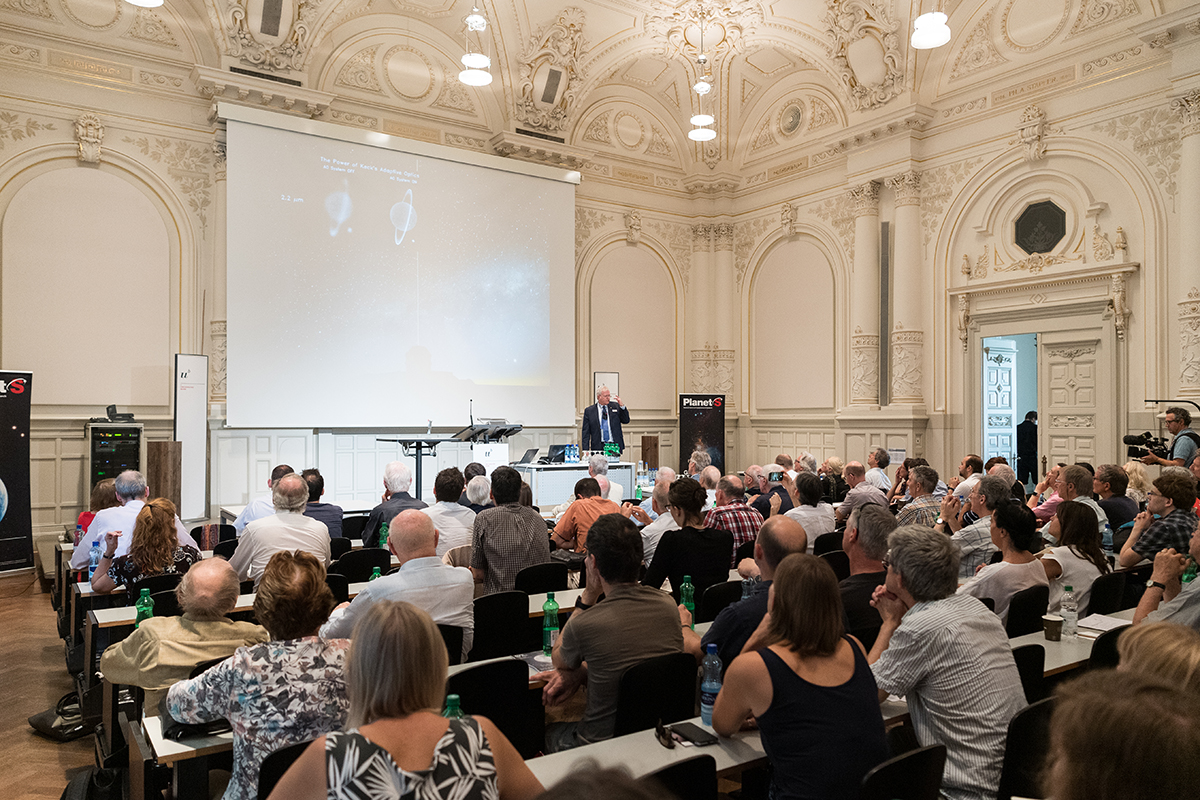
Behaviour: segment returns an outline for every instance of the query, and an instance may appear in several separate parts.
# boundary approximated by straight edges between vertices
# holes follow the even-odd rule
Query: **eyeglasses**
[[[885,556],[881,561],[885,571],[890,568],[891,568],[892,564],[889,557]]]
[[[1159,492],[1152,489],[1146,492],[1147,498],[1152,497],[1162,497],[1163,495]]]
[[[655,734],[656,738],[661,745],[668,749],[675,749],[675,742],[673,736],[666,728],[660,718],[656,723]]]

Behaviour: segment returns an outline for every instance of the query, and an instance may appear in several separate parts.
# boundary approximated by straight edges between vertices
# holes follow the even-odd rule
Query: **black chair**
[[[1126,573],[1120,572],[1112,572],[1100,576],[1093,582],[1089,594],[1088,606],[1086,610],[1087,614],[1110,614],[1123,610],[1127,577]]]
[[[1104,632],[1094,641],[1088,663],[1088,669],[1095,669],[1114,668],[1118,666],[1119,656],[1117,646],[1119,638],[1131,626],[1124,626]]]
[[[239,583],[239,594],[245,595],[255,593],[256,589],[254,580],[246,580]]]
[[[222,523],[219,529],[218,541],[225,541],[236,540],[238,535],[237,530],[234,525]]]
[[[342,522],[342,537],[349,539],[356,539],[361,540],[368,519],[368,515],[353,515],[351,516],[344,516]]]
[[[332,592],[336,602],[339,604],[349,601],[349,579],[344,575],[333,573],[327,573],[325,580]]]
[[[669,796],[691,800],[717,800],[718,790],[715,758],[710,755],[702,754],[674,763],[643,776],[639,781],[648,784],[654,789],[665,789]],[[654,792],[661,796],[661,792]]]
[[[832,568],[839,582],[849,577],[851,573],[848,555],[845,551],[839,550],[834,550],[823,553],[820,557],[828,563]]]
[[[511,591],[490,594],[474,599],[474,631],[473,646],[468,658],[471,662],[532,651],[539,645],[529,639],[529,596],[522,592]]]
[[[1152,563],[1121,571],[1126,575],[1125,594],[1122,609],[1135,608],[1139,603],[1147,582],[1151,577],[1153,567]]]
[[[548,562],[524,568],[515,576],[515,589],[528,595],[543,594],[550,592],[564,591],[568,589],[568,576],[569,570],[566,564],[562,563]]]
[[[828,552],[842,549],[843,534],[839,531],[834,531],[817,536],[813,543],[813,547],[812,551],[813,555],[820,556]]]
[[[694,621],[698,623],[712,621],[724,608],[741,599],[742,589],[742,580],[731,580],[711,586],[703,593]]]
[[[151,593],[151,598],[154,602],[153,615],[159,617],[176,616],[181,616],[183,612],[179,604],[176,593],[174,589]]]
[[[619,736],[655,727],[660,720],[665,724],[687,719],[695,715],[697,683],[697,665],[694,657],[687,653],[674,653],[649,659],[627,669],[619,681],[614,736]]]
[[[442,637],[446,647],[450,665],[457,665],[461,663],[462,649],[463,645],[464,631],[462,627],[439,624],[437,626]]]
[[[860,800],[938,800],[946,755],[946,747],[942,745],[932,745],[915,749],[885,761],[872,769],[864,777],[860,793]]]
[[[350,583],[364,582],[369,579],[374,568],[379,568],[382,575],[390,569],[391,561],[391,552],[385,549],[375,548],[365,548],[358,550],[352,550],[341,557],[328,568],[330,573],[345,575]]]
[[[1031,586],[1014,594],[1009,605],[1006,631],[1009,638],[1014,638],[1043,630],[1043,616],[1048,612],[1049,586]]]
[[[1028,644],[1013,649],[1013,655],[1024,691],[1027,703],[1035,703],[1046,697],[1044,672],[1045,668],[1045,649],[1043,645],[1037,644]]]
[[[862,644],[865,650],[869,653],[874,644],[881,629],[881,625],[876,625],[849,630],[849,633],[859,640]]]
[[[736,562],[739,563],[744,559],[754,559],[754,552],[755,540],[750,540],[739,545],[736,550]]]
[[[334,537],[330,539],[330,558],[335,561],[352,550],[352,543],[349,538],[341,537]]]
[[[128,605],[133,606],[139,598],[142,589],[149,589],[151,596],[161,592],[172,591],[178,586],[182,579],[182,574],[172,573],[170,574],[162,574],[144,577],[136,581],[129,587],[126,594]]]
[[[261,764],[258,783],[258,797],[266,799],[277,783],[308,746],[312,742],[302,742],[286,746],[270,754],[264,758]]]
[[[1049,749],[1049,725],[1054,701],[1054,697],[1049,697],[1028,706],[1013,717],[1009,724],[999,785],[998,800],[1009,800],[1014,796],[1034,798],[1043,796],[1041,780],[1045,757]]]
[[[237,547],[240,540],[236,538],[233,539],[220,541],[213,547],[213,556],[220,557],[229,560],[232,556]]]
[[[541,692],[529,689],[529,668],[525,662],[513,658],[468,667],[449,677],[447,683],[447,693],[460,695],[460,708],[467,714],[478,714],[490,718],[512,743],[523,758],[532,758],[545,749],[545,712],[541,700]]]
[[[987,607],[989,611],[995,612],[995,602],[993,598],[987,597],[981,598],[976,598]]]
[[[1003,555],[1004,555],[1002,551],[997,550],[990,558],[988,564],[995,564],[1003,561]]]

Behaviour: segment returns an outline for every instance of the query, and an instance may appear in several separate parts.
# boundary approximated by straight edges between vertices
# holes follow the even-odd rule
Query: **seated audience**
[[[702,638],[691,626],[694,618],[683,606],[679,606],[685,649],[700,660],[710,644],[716,644],[723,666],[727,669],[756,629],[767,611],[768,594],[777,566],[788,556],[794,553],[803,553],[806,549],[806,537],[802,528],[790,518],[776,516],[765,522],[755,542],[754,559],[758,580],[754,582],[749,596],[730,605],[720,611]]]
[[[728,475],[721,478],[716,484],[715,507],[708,511],[703,522],[703,528],[728,531],[733,536],[733,551],[730,555],[730,566],[736,566],[736,551],[739,546],[755,539],[763,523],[763,517],[753,508],[746,503],[743,483],[737,475]],[[772,503],[777,502],[772,497]]]
[[[759,513],[764,520],[771,516],[771,498],[776,495],[779,499],[778,513],[785,513],[793,508],[792,500],[782,482],[786,472],[781,465],[774,465],[767,468],[757,476],[760,493],[751,503],[751,507]]]
[[[385,465],[383,480],[385,490],[380,504],[373,508],[364,527],[363,540],[364,547],[384,547],[384,542],[380,527],[405,509],[421,509],[427,507],[425,502],[409,494],[412,478],[411,469],[401,461],[393,461]]]
[[[157,575],[186,573],[190,566],[200,561],[202,557],[194,545],[179,545],[174,524],[176,513],[174,504],[165,498],[156,498],[143,505],[135,518],[128,554],[114,558],[121,531],[108,532],[103,539],[101,557],[92,580],[92,589],[99,593],[110,593],[120,585],[130,589],[141,579]]]
[[[939,479],[936,471],[925,465],[915,465],[908,472],[907,488],[911,499],[899,512],[896,517],[898,525],[919,525],[933,529],[939,516],[941,504],[934,494]]]
[[[1158,622],[1139,625],[1122,633],[1118,639],[1119,670],[1160,678],[1170,685],[1200,696],[1200,633],[1194,629],[1167,622]]]
[[[108,533],[116,533],[118,537],[117,546],[113,552],[116,557],[122,556],[129,552],[136,519],[149,498],[150,490],[143,475],[135,470],[126,470],[118,475],[114,483],[114,490],[119,505],[104,509],[96,513],[86,533],[71,553],[70,566],[78,570],[88,567],[90,550],[93,544],[99,544],[101,553],[105,552],[105,538]],[[176,515],[174,521],[177,544],[194,547],[196,543]]]
[[[452,548],[470,544],[476,512],[458,503],[458,499],[464,488],[463,476],[456,466],[439,471],[436,477],[434,487],[435,503],[420,510],[431,519],[438,533],[437,550],[436,554],[439,558]]]
[[[158,716],[160,700],[170,686],[187,678],[198,664],[231,655],[240,647],[255,645],[268,640],[268,632],[257,624],[229,619],[227,615],[234,610],[239,593],[239,583],[236,574],[224,559],[216,558],[201,561],[188,570],[175,591],[183,616],[157,616],[146,619],[126,638],[104,650],[99,669],[110,683],[138,686],[145,690],[144,712],[149,716]]]
[[[448,668],[448,655],[434,620],[420,608],[403,601],[381,601],[366,611],[356,626],[346,661],[346,691],[349,698],[348,730],[317,737],[280,780],[270,797],[280,800],[342,798],[421,798],[425,800],[457,800],[469,798],[534,798],[543,788],[503,733],[486,717],[445,718],[440,714]]]
[[[855,800],[866,772],[889,757],[874,679],[861,644],[845,633],[834,571],[822,559],[805,554],[793,554],[781,561],[769,594],[770,613],[727,670],[713,712],[713,729],[723,736],[733,736],[752,716],[761,732],[762,743],[773,768],[771,798],[815,798]]]
[[[793,502],[793,508],[784,514],[800,524],[805,532],[808,540],[808,553],[812,553],[814,540],[820,535],[833,532],[837,525],[836,515],[832,506],[823,501],[821,481],[814,472],[800,471],[793,481],[785,481],[785,486],[788,490]],[[777,503],[772,499],[772,514],[776,514]]]
[[[275,481],[272,491],[276,514],[252,521],[246,528],[229,562],[241,580],[253,580],[257,585],[271,557],[281,551],[302,550],[313,555],[327,567],[331,561],[331,551],[328,530],[324,524],[303,514],[309,494],[308,484],[299,476],[292,473]]]
[[[874,504],[886,507],[887,503],[885,494],[873,485],[866,481],[865,474],[865,469],[861,463],[852,461],[847,464],[843,471],[843,477],[846,484],[849,488],[842,503],[836,510],[836,516],[839,521],[845,521],[851,512],[865,504]]]
[[[1105,547],[1111,547],[1112,539],[1112,531],[1105,512],[1092,497],[1094,478],[1086,465],[1076,463],[1060,470],[1056,487],[1058,494],[1063,502],[1073,502],[1085,505],[1092,510]],[[1042,535],[1049,538],[1049,522],[1042,527]]]
[[[889,538],[886,585],[877,589],[874,602],[883,624],[869,656],[882,701],[890,693],[906,697],[917,740],[923,745],[942,744],[948,748],[941,793],[954,800],[996,796],[1009,721],[1025,706],[1025,697],[1006,633],[997,616],[975,598],[956,594],[961,554],[958,546],[942,533],[914,526],[898,528]],[[993,478],[1005,495],[1009,491],[1002,480]]]
[[[656,482],[665,480],[668,486],[677,478],[676,471],[669,467],[660,467],[657,472]],[[646,496],[641,503],[640,507],[652,521],[657,519],[660,514],[653,509],[652,497]],[[640,525],[645,524],[634,518],[635,522]],[[665,510],[665,503],[663,507]]]
[[[1190,549],[1181,554],[1172,548],[1161,550],[1154,557],[1152,574],[1135,612],[1132,624],[1136,625],[1147,620],[1151,622],[1168,621],[1200,630],[1200,579],[1195,579],[1185,585],[1180,581],[1190,559],[1200,562],[1200,527],[1195,527],[1189,541]]]
[[[839,592],[850,632],[868,648],[872,647],[882,621],[872,602],[875,590],[885,582],[887,572],[882,563],[887,553],[889,535],[897,528],[897,520],[883,507],[870,504],[857,509],[852,513],[843,533],[842,546],[848,557],[851,575],[839,583]]]
[[[554,670],[534,676],[547,682],[542,696],[549,707],[564,702],[587,681],[586,706],[581,722],[559,722],[546,727],[547,752],[556,752],[613,737],[619,680],[627,668],[653,657],[682,651],[682,636],[678,613],[672,599],[656,589],[636,584],[642,558],[641,538],[632,522],[621,515],[604,515],[592,527],[585,565],[587,573],[586,586],[552,650]],[[674,484],[691,483],[696,516],[701,502],[695,495],[702,491],[696,482],[685,478]]]
[[[1045,550],[1039,557],[1047,578],[1050,582],[1049,613],[1058,613],[1061,608],[1061,599],[1066,585],[1072,587],[1080,617],[1086,615],[1091,587],[1096,578],[1111,571],[1109,562],[1101,547],[1101,537],[1096,529],[1094,516],[1088,508],[1076,503],[1064,503],[1059,505],[1051,522],[1050,532],[1059,544]]]
[[[1027,501],[1025,486],[1017,479],[1015,471],[1006,461],[1001,460],[986,469],[986,474],[1000,476],[1007,480],[1011,479],[1012,497],[1023,504]],[[998,459],[1003,459],[1003,457],[995,457]]]
[[[642,582],[645,586],[658,588],[669,578],[673,597],[679,603],[679,589],[684,577],[689,575],[695,590],[695,599],[697,604],[708,586],[727,581],[733,537],[728,531],[707,529],[704,525],[702,510],[707,495],[700,484],[689,478],[680,478],[672,484],[669,493],[669,509],[680,529],[664,532],[660,538],[652,561]]]
[[[304,511],[304,515],[324,523],[328,530],[330,538],[342,538],[342,530],[343,509],[338,505],[319,502],[325,491],[324,480],[318,469],[313,468],[302,471],[301,476],[306,482],[309,488],[309,497]]]
[[[447,565],[436,555],[440,533],[423,510],[409,509],[396,516],[389,525],[388,548],[400,563],[397,570],[367,583],[351,601],[337,606],[319,633],[324,638],[350,638],[357,620],[364,616],[374,605],[384,601],[406,601],[428,613],[435,623],[464,629],[462,655],[469,653],[473,640],[473,620],[474,580],[469,570]]]
[[[92,521],[98,512],[105,509],[119,507],[115,489],[115,479],[109,478],[98,481],[92,490],[88,510],[81,512],[77,519],[77,525],[80,530],[81,534],[86,533]]]
[[[535,511],[541,512],[539,508],[533,504],[533,498],[532,489],[528,483],[523,480],[521,485],[519,499],[518,501],[520,505],[532,508]]]
[[[253,800],[256,796],[260,765],[268,753],[343,727],[348,706],[344,673],[344,658],[349,642],[344,639],[319,639],[318,630],[334,605],[334,598],[325,581],[325,567],[311,554],[299,550],[275,552],[265,568],[254,603],[254,613],[272,637],[270,642],[238,649],[233,656],[193,679],[176,683],[168,692],[164,705],[168,714],[180,722],[197,724],[225,717],[233,727],[233,776],[224,794],[224,800]]]
[[[1123,671],[1103,670],[1089,673],[1062,686],[1057,695],[1050,727],[1050,747],[1042,796],[1062,800],[1154,800],[1195,797],[1200,778],[1200,698],[1154,678]]]
[[[554,528],[551,537],[557,548],[585,552],[588,531],[597,518],[605,514],[621,513],[621,508],[614,502],[603,497],[598,478],[586,477],[577,481],[574,488],[575,499],[568,507]]]
[[[981,598],[990,598],[994,601],[996,614],[1006,623],[1010,601],[1016,593],[1030,587],[1049,584],[1046,571],[1033,552],[1040,549],[1040,539],[1032,511],[1018,502],[1002,501],[990,516],[991,541],[1000,551],[1003,557],[1001,561],[983,565],[972,579],[958,589],[959,593]]]
[[[482,475],[471,478],[467,483],[465,493],[468,500],[467,508],[477,514],[488,508],[493,507],[491,482],[488,477]]]
[[[1093,481],[1093,491],[1098,497],[1098,504],[1105,513],[1113,534],[1113,550],[1119,552],[1130,530],[1122,527],[1132,522],[1140,510],[1138,502],[1126,494],[1129,482],[1126,473],[1118,466],[1111,464],[1100,465]]]
[[[615,503],[619,506],[623,499],[623,487],[619,484],[614,484],[607,479],[608,469],[608,459],[603,453],[596,453],[588,458],[588,476],[597,479],[602,477],[606,479],[607,490],[602,492],[601,497]]]
[[[1146,494],[1151,485],[1146,473],[1145,468],[1139,461],[1130,461],[1123,465],[1122,469],[1129,478],[1129,484],[1125,494],[1140,505],[1146,502]]]
[[[669,497],[670,485],[674,478],[673,470],[669,479],[661,476],[657,479],[650,499],[653,512],[656,516],[652,519],[644,509],[627,502],[622,506],[621,513],[643,526],[640,530],[643,543],[643,564],[648,567],[653,557],[662,534],[669,530],[678,530],[680,526],[669,512]]]
[[[1059,472],[1068,465],[1064,463],[1059,463],[1052,466],[1043,479],[1037,483],[1034,490],[1026,499],[1026,504],[1034,511],[1035,517],[1040,524],[1048,523],[1062,499],[1058,494],[1055,488],[1058,484]]]
[[[712,458],[706,450],[695,450],[690,456],[687,471],[688,476],[697,479],[701,471],[712,464]]]
[[[962,500],[967,498],[974,487],[984,475],[983,461],[981,457],[975,454],[968,454],[961,461],[957,480],[951,482],[952,493]]]
[[[880,447],[873,450],[867,455],[867,470],[865,474],[866,480],[885,494],[885,498],[889,494],[892,488],[892,482],[885,471],[886,467],[890,464],[890,456],[885,448]]]
[[[978,515],[978,520],[964,527],[959,527],[959,514],[961,510],[958,496],[951,494],[942,500],[941,514],[948,532],[952,530],[951,540],[959,546],[961,558],[960,565],[960,578],[967,580],[973,578],[979,567],[988,562],[997,549],[991,538],[991,516],[999,505],[1011,499],[1011,487],[1006,479],[994,476],[987,476],[975,483],[968,497],[968,507]]]
[[[487,471],[483,465],[477,462],[471,462],[463,469],[464,489],[458,501],[460,505],[469,506],[471,502],[466,493],[465,487],[469,485],[472,479],[479,476],[486,477]]]
[[[1196,499],[1195,483],[1191,478],[1180,475],[1162,475],[1154,481],[1147,495],[1147,510],[1139,513],[1135,518],[1133,527],[1120,552],[1118,563],[1120,567],[1131,568],[1145,559],[1154,559],[1157,553],[1168,548],[1185,553],[1188,547],[1188,542],[1200,521],[1192,509]]]
[[[269,516],[275,512],[271,491],[274,487],[275,482],[285,475],[293,473],[293,469],[288,464],[281,464],[274,467],[267,482],[268,494],[264,496],[256,497],[249,502],[235,520],[233,524],[239,537],[247,525],[254,520]]]
[[[823,495],[829,503],[839,503],[843,501],[849,488],[843,477],[845,464],[841,458],[834,456],[824,461],[818,471],[818,476],[822,479]]]
[[[911,499],[907,489],[907,484],[912,468],[920,463],[924,463],[924,459],[910,457],[905,459],[897,468],[895,478],[886,494],[886,498],[890,506],[894,509],[899,501],[907,501]]]
[[[743,470],[743,481],[745,488],[745,492],[748,497],[756,497],[760,494],[759,485],[759,478],[763,472],[763,468],[758,465],[752,465]]]
[[[696,479],[706,491],[706,501],[703,509],[706,513],[716,506],[716,493],[717,485],[721,478],[721,472],[714,466],[710,465],[702,470]]]
[[[794,462],[794,470],[795,474],[792,475],[793,479],[800,473],[804,472],[808,472],[814,475],[817,475],[817,462],[815,456],[811,453],[807,451],[802,451],[796,458]]]
[[[486,594],[514,589],[516,575],[524,568],[550,561],[550,551],[546,525],[541,516],[531,508],[518,503],[522,481],[520,473],[508,466],[499,466],[492,472],[491,493],[496,505],[477,512],[473,527],[472,549],[470,566],[476,583],[483,584]]]

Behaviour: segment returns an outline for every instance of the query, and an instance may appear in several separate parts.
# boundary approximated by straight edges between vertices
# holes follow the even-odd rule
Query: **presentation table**
[[[533,498],[533,504],[547,511],[555,506],[572,500],[575,483],[580,479],[588,476],[588,464],[584,462],[564,464],[518,464],[513,466],[531,487]],[[623,486],[623,500],[633,500],[636,465],[628,462],[609,463],[607,477],[610,482]]]

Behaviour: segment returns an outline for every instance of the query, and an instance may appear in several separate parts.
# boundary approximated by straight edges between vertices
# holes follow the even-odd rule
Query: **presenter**
[[[597,403],[586,408],[583,414],[581,444],[582,451],[602,451],[604,443],[611,442],[616,443],[619,451],[623,452],[625,446],[621,426],[630,422],[630,416],[627,409],[621,402],[619,397],[612,397],[608,387],[602,384],[597,391]]]

